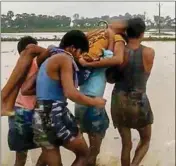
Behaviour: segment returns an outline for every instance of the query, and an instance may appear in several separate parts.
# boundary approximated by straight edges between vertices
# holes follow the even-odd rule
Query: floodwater
[[[34,33],[2,33],[1,36],[3,38],[16,38],[18,39],[24,36],[24,35],[28,35],[34,37],[38,38],[36,39],[46,38],[51,39],[56,38],[61,39],[62,37],[65,33],[66,32],[50,32],[46,33],[48,32],[43,33],[45,32],[38,33],[40,32],[36,33],[36,32]],[[174,38],[175,36],[175,32],[163,32],[168,34],[170,35],[160,35],[160,37],[165,37]],[[151,34],[151,32],[147,31],[149,32],[145,32],[144,36],[147,37],[151,36],[152,37],[159,37],[156,35]],[[157,30],[153,31],[156,33],[159,31]]]
[[[149,166],[175,166],[175,42],[145,42],[143,43],[155,49],[156,56],[152,72],[147,85],[147,93],[149,97],[153,111],[154,115],[154,122],[152,130],[152,136],[150,148],[146,156],[140,165]],[[98,161],[100,166],[120,166],[120,160],[121,142],[118,131],[114,129],[111,122],[102,146]],[[18,58],[18,54],[16,49],[17,45],[17,42],[1,42],[1,87],[3,87],[7,80]],[[7,140],[8,125],[7,118],[3,117],[1,120],[1,149],[2,161],[1,166],[12,166],[14,162],[14,153],[9,151]],[[70,166],[74,159],[74,155],[70,152],[62,148],[61,147],[61,152],[64,166]],[[34,166],[38,157],[40,150],[33,150],[29,152],[28,159],[26,166]],[[107,84],[106,90],[104,96],[108,101],[106,106],[108,114],[111,120],[110,109],[110,102],[111,92],[114,85]],[[133,144],[132,156],[134,155],[134,151],[139,139],[138,133],[134,130],[132,130],[132,137],[134,145]],[[57,45],[60,43],[54,42],[39,42],[39,45],[46,47],[51,44],[55,44]],[[69,102],[69,107],[73,112],[74,105],[72,102]]]

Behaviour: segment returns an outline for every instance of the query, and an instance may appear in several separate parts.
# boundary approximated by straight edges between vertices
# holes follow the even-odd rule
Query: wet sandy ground
[[[145,166],[175,166],[175,42],[145,42],[145,44],[154,48],[156,53],[156,55],[153,69],[147,85],[147,93],[149,97],[153,111],[154,115],[154,121],[152,138],[150,147],[149,151],[141,164]],[[121,142],[118,131],[114,129],[111,123],[103,143],[99,157],[98,163],[102,166],[120,166],[120,160]],[[13,68],[18,57],[16,50],[16,42],[2,42],[1,49],[1,85],[3,86],[6,82]],[[7,140],[8,125],[7,118],[3,117],[1,120],[1,149],[2,161],[1,166],[12,166],[14,162],[14,153],[9,151]],[[74,155],[70,152],[61,148],[61,152],[64,166],[70,166],[74,159]],[[27,162],[26,166],[34,166],[38,157],[40,150],[34,150],[29,152],[28,162]],[[110,102],[111,92],[114,85],[107,84],[107,85],[104,97],[109,100],[106,106],[110,118],[111,120],[110,111]],[[132,157],[139,138],[138,133],[134,130],[132,130],[133,146]],[[43,46],[47,46],[50,44],[57,44],[59,43],[47,42],[39,42]],[[73,111],[74,105],[71,101],[69,104],[69,108]]]

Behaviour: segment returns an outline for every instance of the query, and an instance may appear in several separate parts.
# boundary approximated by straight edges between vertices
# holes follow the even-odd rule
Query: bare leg
[[[13,166],[25,166],[26,161],[27,157],[27,151],[22,151],[24,152],[16,152],[16,156],[15,165]]]
[[[138,131],[140,135],[140,141],[137,148],[135,152],[135,155],[132,162],[132,166],[138,166],[144,157],[147,152],[148,151],[151,137],[151,125],[149,125],[141,129],[138,129]]]
[[[55,148],[51,149],[42,148],[42,153],[40,157],[41,157],[40,160],[41,158],[43,163],[40,163],[40,161],[37,162],[36,166],[46,166],[46,165],[49,166],[62,166],[61,157],[59,148]],[[44,164],[45,162],[45,165]]]
[[[121,158],[121,162],[122,166],[130,166],[130,154],[132,147],[131,135],[131,131],[130,128],[123,127],[119,127],[118,129],[121,136],[122,144]]]
[[[72,164],[71,166],[85,166],[87,163],[88,151],[88,147],[85,140],[81,134],[80,134],[72,141],[71,141],[64,145],[65,148],[75,153],[76,157],[76,158]]]
[[[36,166],[47,166],[46,161],[46,154],[45,149],[42,149],[42,151],[41,155],[40,155],[38,160]]]
[[[91,133],[88,134],[89,138],[90,145],[89,149],[88,164],[88,166],[94,166],[96,165],[96,161],[97,157],[100,152],[100,149],[102,142],[103,137],[101,135],[97,134],[89,134]]]

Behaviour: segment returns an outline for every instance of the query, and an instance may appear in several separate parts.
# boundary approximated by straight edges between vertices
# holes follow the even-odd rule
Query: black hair
[[[128,37],[126,33],[125,34],[123,33],[119,35],[121,35],[122,36],[126,43],[128,43]]]
[[[72,30],[68,32],[63,36],[62,40],[61,38],[60,46],[58,46],[62,49],[64,49],[68,47],[73,46],[77,49],[81,49],[82,52],[88,52],[89,50],[89,42],[86,36],[82,31],[78,30]]]
[[[141,19],[143,18],[136,18],[138,17],[130,19],[128,21],[127,31],[126,29],[127,37],[130,38],[139,38],[141,34],[145,32],[146,27],[145,22]]]
[[[25,49],[28,44],[36,44],[37,46],[38,43],[36,39],[30,36],[26,36],[21,38],[20,39],[17,45],[17,49],[19,54]]]

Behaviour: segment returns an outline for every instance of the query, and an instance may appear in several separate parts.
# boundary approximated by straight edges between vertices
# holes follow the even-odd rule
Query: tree
[[[14,12],[12,11],[8,11],[7,13],[7,17],[10,21],[14,16]]]
[[[8,11],[7,13],[8,27],[12,27],[13,25],[13,19],[11,19],[15,16],[14,15],[13,11]]]
[[[79,14],[77,13],[76,12],[73,16],[74,20],[80,19],[79,18]]]
[[[29,13],[16,14],[15,17],[13,11],[8,11],[7,14],[2,14],[1,17],[1,22],[2,32],[9,30],[22,31],[29,31],[29,30],[33,32],[36,30],[38,30],[42,31],[42,29],[49,31],[50,30],[55,30],[59,28],[62,30],[68,29],[70,28],[71,29],[71,18],[65,15],[54,15],[56,16],[45,15],[39,14],[41,15],[37,15],[33,13],[29,14]],[[142,14],[136,14],[132,15],[128,12],[123,15],[119,15],[113,16],[106,15],[99,17],[91,17],[93,18],[87,17],[82,17],[77,13],[76,12],[73,16],[74,20],[72,22],[73,22],[73,26],[83,28],[97,28],[97,23],[101,20],[105,20],[110,23],[110,22],[119,20],[120,19],[128,19],[136,17],[141,17],[146,23],[147,29],[152,28],[157,28],[159,21],[159,16],[154,16],[154,21],[151,21],[149,18],[145,17],[146,13]],[[161,24],[159,25],[163,28],[165,27],[168,28],[173,28],[175,25],[174,20],[169,16],[165,16],[167,17],[160,17]]]
[[[8,20],[7,15],[2,14],[1,17],[1,27],[3,28],[7,28],[8,26]]]
[[[155,25],[158,25],[159,23],[159,16],[154,16]]]
[[[105,15],[101,17],[102,20],[109,21],[110,18],[109,15]]]
[[[127,13],[125,13],[125,18],[128,19],[132,18],[131,14]]]
[[[166,16],[164,21],[165,21],[166,24],[164,24],[168,27],[171,27],[172,23],[172,20],[170,16]]]

